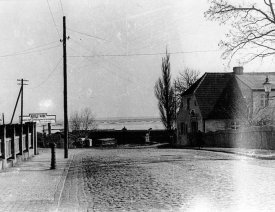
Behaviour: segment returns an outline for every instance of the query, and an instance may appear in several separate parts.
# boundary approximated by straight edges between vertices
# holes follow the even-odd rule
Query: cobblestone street
[[[275,163],[271,160],[258,160],[236,155],[196,150],[164,149],[87,149],[76,154],[70,166],[59,204],[59,210],[92,211],[260,211],[272,211],[275,206],[274,200],[275,196]]]

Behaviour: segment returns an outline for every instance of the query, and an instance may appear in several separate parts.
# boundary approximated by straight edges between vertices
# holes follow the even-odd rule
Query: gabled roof
[[[270,82],[275,85],[275,72],[247,72],[240,75],[235,75],[236,77],[253,90],[264,90],[263,85],[264,81],[265,83],[266,76],[268,76]],[[275,90],[275,86],[273,86],[273,89]]]
[[[232,77],[234,78],[230,79],[217,101],[212,111],[208,114],[207,118],[210,119],[241,119],[246,116],[248,111],[247,110],[246,102],[238,85],[236,78]]]
[[[205,75],[205,73],[201,78],[196,81],[191,87],[184,92],[183,92],[182,96],[186,95],[193,94],[193,93],[198,86],[200,82],[201,82]]]
[[[183,93],[183,97],[184,96],[192,94],[195,94],[198,105],[199,105],[202,116],[206,120],[210,114],[213,110],[224,89],[227,85],[230,80],[234,77],[234,73],[205,73],[200,79],[187,90]]]
[[[275,72],[248,72],[240,74],[235,74],[232,72],[230,73],[206,73],[198,80],[187,90],[183,94],[182,96],[195,95],[196,99],[202,115],[203,119],[230,119],[237,116],[243,115],[247,112],[246,109],[244,100],[237,82],[238,79],[252,90],[264,90],[263,85],[267,76],[268,76],[270,82],[275,85]],[[272,90],[275,90],[275,86],[274,85]]]

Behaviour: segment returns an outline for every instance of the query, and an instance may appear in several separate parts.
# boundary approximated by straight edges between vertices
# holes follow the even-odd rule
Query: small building
[[[273,98],[269,98],[275,94],[275,85],[268,96],[264,89],[263,83],[268,82],[275,82],[275,72],[243,72],[243,67],[234,67],[232,72],[206,73],[182,94],[182,103],[177,116],[177,138],[178,136],[177,145],[190,145],[190,141],[188,139],[188,135],[199,131],[206,132],[230,129],[228,128],[235,129],[242,126],[266,124],[273,122]]]

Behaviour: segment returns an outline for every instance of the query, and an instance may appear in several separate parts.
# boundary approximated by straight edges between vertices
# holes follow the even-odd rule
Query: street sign
[[[27,116],[23,116],[23,123],[28,122],[35,122],[39,124],[41,124],[54,123],[56,122],[56,115],[47,115],[47,113],[31,113]],[[19,116],[19,121],[21,120],[21,116]]]

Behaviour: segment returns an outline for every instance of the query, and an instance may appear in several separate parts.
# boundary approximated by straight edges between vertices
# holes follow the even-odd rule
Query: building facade
[[[263,84],[268,77],[269,82],[275,82],[275,72],[243,72],[243,67],[234,67],[233,72],[221,73],[206,73],[187,90],[182,95],[182,103],[177,115],[177,145],[184,146],[190,145],[190,135],[199,132],[211,132],[228,129],[235,129],[242,126],[265,124],[273,122],[273,117],[274,110],[273,97],[275,94],[275,86],[272,88],[268,99]]]

